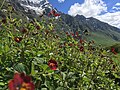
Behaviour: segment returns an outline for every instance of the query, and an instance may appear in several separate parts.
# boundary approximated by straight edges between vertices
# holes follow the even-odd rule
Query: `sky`
[[[86,18],[93,17],[99,20],[107,23],[113,26],[120,28],[120,0],[48,0],[53,6],[54,7],[58,10],[64,13],[68,14],[72,16],[76,16],[77,14],[80,15],[84,15]]]

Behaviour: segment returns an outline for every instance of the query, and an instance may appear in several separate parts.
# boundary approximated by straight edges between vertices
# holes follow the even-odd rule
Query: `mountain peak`
[[[42,13],[44,12],[48,13],[49,12],[53,9],[54,9],[50,3],[49,4],[48,0],[11,0],[12,3],[13,1],[17,3],[23,7],[25,12],[28,13],[30,11],[35,14],[38,15],[44,14]],[[18,8],[19,8],[19,7],[18,6]]]
[[[86,17],[82,15],[78,15],[78,13],[75,17],[75,18],[84,20],[85,18],[86,20]]]
[[[27,1],[35,3],[40,3],[40,1],[46,1],[44,0],[18,0],[20,1],[24,1],[29,2]]]

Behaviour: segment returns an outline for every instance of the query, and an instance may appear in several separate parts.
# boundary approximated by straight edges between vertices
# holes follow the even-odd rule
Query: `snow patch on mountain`
[[[28,5],[27,5],[22,4],[20,5],[24,7],[26,12],[28,12],[28,10],[32,10],[36,12],[35,13],[39,15],[43,14],[43,13],[45,9],[44,9],[41,7],[35,7]]]
[[[44,13],[42,12],[47,12],[45,11],[49,9],[50,10],[54,9],[53,8],[52,5],[47,1],[49,0],[19,0],[20,3],[23,8],[24,6],[25,11],[28,12],[28,10],[32,10],[33,11],[37,14],[40,15]]]
[[[39,2],[44,0],[19,0],[22,1],[27,1],[25,2],[29,1],[35,3],[41,3]]]

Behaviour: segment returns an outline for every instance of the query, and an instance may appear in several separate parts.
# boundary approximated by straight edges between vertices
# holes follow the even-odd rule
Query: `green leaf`
[[[31,71],[31,75],[34,76],[35,75],[35,71],[34,64],[32,61]]]
[[[0,82],[0,86],[4,86],[5,84],[2,82]]]
[[[64,88],[63,87],[59,87],[55,90],[64,90]]]
[[[66,75],[66,74],[62,72],[63,81],[64,79],[65,81]]]
[[[5,51],[8,52],[9,50],[9,46],[7,45],[5,45]]]
[[[49,90],[46,88],[41,88],[41,90]]]
[[[41,65],[44,71],[48,68],[48,65],[44,64],[42,65]]]
[[[50,87],[51,85],[50,81],[45,81],[45,86]]]
[[[18,71],[19,72],[25,72],[25,67],[22,63],[18,63],[14,68],[14,70]]]

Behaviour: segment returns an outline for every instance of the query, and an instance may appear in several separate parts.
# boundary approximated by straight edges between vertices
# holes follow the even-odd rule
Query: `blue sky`
[[[52,5],[60,11],[65,12],[63,13],[68,13],[69,8],[70,10],[71,5],[73,5],[75,3],[80,2],[78,3],[83,3],[84,0],[65,0],[65,1],[60,3],[58,0],[48,0]]]
[[[97,18],[98,19],[104,22],[109,23],[109,24],[114,26],[120,28],[120,0],[48,0],[53,6],[54,7],[58,9],[60,11],[73,16],[78,15],[76,14],[83,15],[88,18],[91,17]]]

